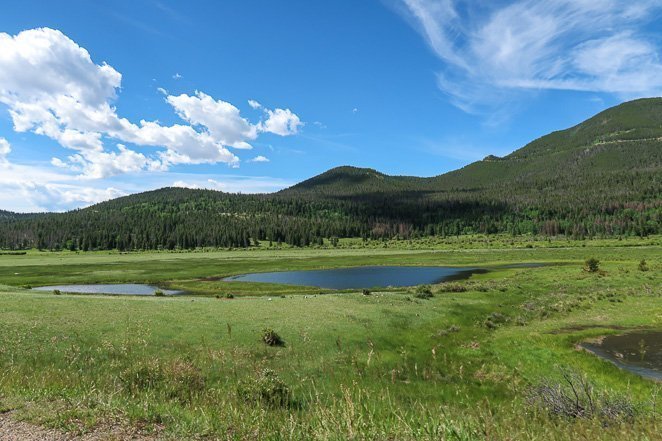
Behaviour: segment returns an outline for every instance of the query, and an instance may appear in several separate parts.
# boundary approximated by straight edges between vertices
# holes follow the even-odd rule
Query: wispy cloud
[[[567,90],[610,93],[625,99],[662,94],[662,63],[659,57],[661,48],[659,30],[652,31],[650,26],[662,11],[662,3],[658,0],[640,0],[636,2],[625,2],[618,0],[517,0],[505,2],[477,2],[469,0],[398,0],[403,13],[421,34],[435,54],[443,63],[437,78],[439,88],[449,95],[455,105],[469,113],[483,113],[512,100],[515,94],[541,90]]]

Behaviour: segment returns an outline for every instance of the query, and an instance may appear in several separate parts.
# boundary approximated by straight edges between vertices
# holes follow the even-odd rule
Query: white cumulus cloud
[[[297,116],[289,111],[265,109],[268,119],[253,124],[241,116],[239,110],[231,104],[200,92],[193,95],[167,95],[167,91],[160,89],[160,93],[166,94],[166,100],[186,123],[165,126],[156,121],[141,120],[137,124],[118,115],[114,104],[121,86],[122,74],[106,63],[96,64],[87,51],[58,30],[40,28],[21,32],[14,36],[0,32],[0,103],[6,105],[17,132],[31,132],[51,138],[73,153],[63,158],[52,158],[51,165],[81,173],[81,177],[96,179],[123,173],[147,170],[166,170],[169,166],[179,164],[224,163],[236,168],[240,160],[229,148],[248,149],[261,132],[270,132],[285,136],[295,134],[301,122]],[[106,144],[109,138],[138,147],[147,146],[161,148],[155,153],[143,154],[122,144],[111,150]]]
[[[289,109],[280,109],[270,110],[266,109],[265,111],[268,117],[266,121],[261,125],[260,129],[261,131],[273,133],[282,136],[292,135],[298,133],[299,127],[303,125],[298,116]]]
[[[257,156],[249,160],[249,162],[260,162],[264,163],[266,162],[270,162],[270,161],[267,157],[260,155]]]
[[[0,161],[4,161],[6,160],[6,156],[11,152],[11,147],[9,142],[4,138],[0,137]]]
[[[253,125],[246,119],[241,117],[239,109],[230,103],[220,100],[215,100],[211,97],[201,92],[197,92],[194,96],[183,94],[176,96],[170,96],[166,98],[181,118],[194,125],[204,126],[215,141],[227,146],[238,148],[251,148],[247,141],[256,139],[258,135],[257,127]]]

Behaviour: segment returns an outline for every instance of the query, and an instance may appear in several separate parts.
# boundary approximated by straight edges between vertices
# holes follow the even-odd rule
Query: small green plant
[[[178,359],[170,363],[164,367],[163,372],[165,380],[165,386],[169,397],[175,399],[183,403],[190,403],[194,397],[205,391],[206,379],[201,370],[190,361]]]
[[[434,296],[430,287],[431,286],[425,285],[421,285],[416,288],[416,291],[414,295],[416,298],[423,299],[429,299],[433,297],[435,297]]]
[[[121,372],[118,377],[121,383],[128,392],[134,394],[139,392],[156,388],[164,379],[164,375],[160,364],[153,360],[139,362],[128,367]]]
[[[362,295],[367,296],[371,295],[371,291],[367,289],[363,289],[362,291]]]
[[[648,347],[644,339],[641,339],[638,344],[638,350],[640,357],[640,361],[644,361],[646,354],[648,351]]]
[[[649,270],[649,268],[645,259],[642,259],[639,263],[638,267],[639,271],[645,272]]]
[[[289,407],[293,405],[292,394],[288,385],[271,369],[262,369],[255,377],[241,381],[237,389],[238,396],[246,402],[261,404],[270,407]]]
[[[262,332],[262,338],[263,342],[269,346],[284,346],[285,342],[273,329],[269,328],[265,328]]]
[[[165,295],[163,291],[159,289],[158,289],[154,291],[154,296],[161,297],[163,297]]]
[[[594,273],[598,272],[600,268],[599,269],[600,262],[598,259],[594,258],[590,258],[585,261],[585,270],[590,273]]]
[[[61,295],[61,291],[58,289],[54,289],[53,292],[54,295]]]
[[[235,296],[231,293],[227,293],[225,296],[226,299],[233,299],[234,297]]]

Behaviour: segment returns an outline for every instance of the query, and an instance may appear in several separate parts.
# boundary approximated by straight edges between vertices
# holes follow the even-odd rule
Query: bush
[[[416,298],[423,299],[429,299],[433,297],[433,294],[429,285],[421,285],[416,288],[416,291],[414,295]]]
[[[642,259],[639,263],[638,267],[639,271],[645,272],[649,270],[649,268],[645,259]]]
[[[507,322],[508,318],[504,315],[498,312],[492,312],[487,318],[483,324],[489,329],[496,329],[498,326]]]
[[[190,402],[195,395],[205,390],[206,379],[200,370],[188,360],[176,360],[164,368],[164,373],[168,394],[172,398],[178,399],[181,402]]]
[[[364,296],[368,296],[372,294],[371,293],[370,290],[366,289],[364,289],[363,288],[362,293]]]
[[[525,318],[521,316],[518,316],[515,321],[518,326],[526,326],[527,324],[527,322]]]
[[[158,289],[156,291],[155,289],[154,296],[163,297],[165,295],[163,291]]]
[[[231,293],[227,293],[225,296],[226,299],[233,299],[234,297],[235,296]]]
[[[264,343],[270,346],[284,346],[285,342],[282,339],[272,328],[267,328],[262,331],[262,339]]]
[[[132,394],[142,393],[149,390],[162,390],[170,398],[176,399],[182,402],[190,402],[194,395],[204,391],[206,381],[201,371],[188,360],[177,360],[165,365],[156,360],[138,361],[120,373],[119,378],[125,390]]]
[[[237,389],[238,396],[245,401],[249,403],[255,403],[273,407],[289,407],[293,405],[292,395],[290,389],[287,385],[273,370],[267,369],[263,369],[253,378],[241,381]]]
[[[54,289],[53,292],[54,295],[61,295],[61,291],[58,289]]]
[[[557,383],[547,380],[531,390],[528,397],[530,403],[546,411],[552,416],[574,419],[583,419],[598,418],[606,425],[612,422],[621,421],[632,421],[637,413],[637,406],[626,396],[614,397],[604,392],[596,392],[594,387],[586,377],[567,370],[562,370],[562,383]]]
[[[585,270],[591,273],[595,273],[599,271],[599,265],[600,263],[598,259],[594,258],[590,258],[585,261]]]
[[[128,367],[119,374],[119,379],[125,389],[131,393],[134,393],[155,388],[163,381],[164,377],[161,367],[156,361],[150,360],[148,361],[143,361]]]
[[[444,283],[440,285],[440,291],[443,292],[456,292],[454,293],[466,292],[467,290],[466,286],[456,283]]]

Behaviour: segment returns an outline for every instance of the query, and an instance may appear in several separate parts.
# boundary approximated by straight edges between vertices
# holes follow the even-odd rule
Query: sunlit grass
[[[271,250],[178,254],[32,254],[14,257],[31,259],[30,265],[0,265],[1,280],[12,285],[110,281],[163,282],[209,295],[178,297],[145,297],[57,295],[0,285],[0,409],[16,409],[16,417],[79,432],[111,420],[174,438],[199,437],[249,439],[655,439],[662,428],[650,409],[657,386],[574,348],[582,339],[643,327],[662,328],[661,248],[644,242],[638,247],[578,246],[567,248],[482,249],[475,252],[444,250],[422,252],[359,250]],[[499,270],[464,281],[432,286],[432,298],[416,299],[416,289],[333,293],[289,287],[196,280],[205,277],[262,270],[310,268],[375,264],[498,265],[515,262],[560,262],[565,264],[536,268]],[[608,425],[593,419],[573,421],[552,417],[527,403],[526,392],[541,381],[559,378],[560,369],[569,367],[590,378],[598,390],[627,395],[643,409],[635,421]],[[271,347],[262,340],[264,328],[273,328],[285,344]],[[600,259],[602,273],[590,274],[581,269],[588,257]],[[288,389],[287,399],[263,400],[281,385]],[[650,271],[638,270],[640,259],[646,259]],[[277,380],[265,380],[265,371],[273,372]],[[237,293],[235,299],[219,295],[226,292]]]

